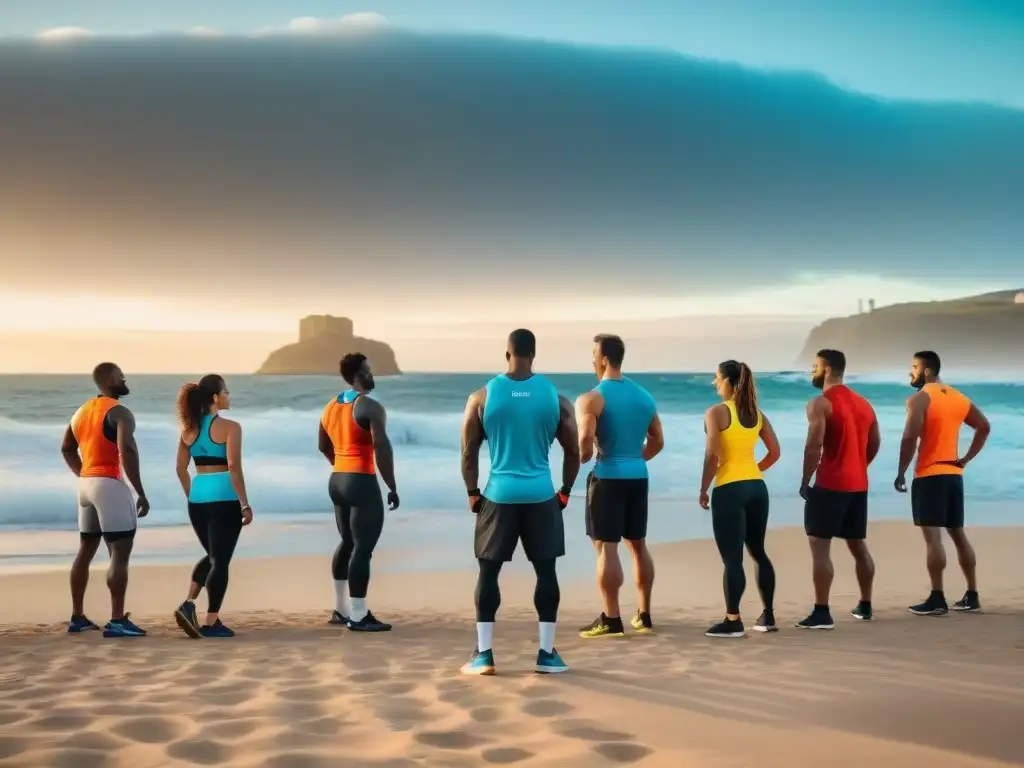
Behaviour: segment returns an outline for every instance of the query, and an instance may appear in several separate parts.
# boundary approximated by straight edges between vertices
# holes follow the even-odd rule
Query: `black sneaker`
[[[746,636],[743,624],[741,620],[731,620],[727,618],[721,622],[713,626],[703,634],[708,637],[719,638],[740,638]]]
[[[771,632],[777,632],[778,628],[775,621],[774,613],[771,611],[764,611],[756,621],[753,629],[758,632],[762,632],[766,633]]]
[[[631,620],[631,625],[636,632],[650,634],[654,632],[652,620],[649,612],[638,611]]]
[[[349,618],[335,609],[327,623],[331,625],[343,625],[347,626],[349,622]]]
[[[624,629],[621,617],[608,617],[602,612],[592,623],[580,629],[580,637],[587,639],[602,637],[625,637]]]
[[[364,617],[359,621],[354,621],[349,619],[347,626],[350,631],[367,632],[383,632],[392,630],[392,625],[378,620],[369,610]]]
[[[942,616],[948,613],[948,605],[942,593],[933,592],[926,601],[920,604],[908,607],[909,612],[921,616]]]
[[[871,603],[863,600],[851,611],[851,615],[858,620],[869,621],[873,620],[873,613]]]
[[[961,600],[957,601],[951,606],[954,611],[965,612],[979,611],[981,607],[979,596],[976,591],[967,591]]]
[[[836,626],[828,608],[823,609],[816,606],[809,616],[795,625],[798,628],[816,630],[833,630]]]

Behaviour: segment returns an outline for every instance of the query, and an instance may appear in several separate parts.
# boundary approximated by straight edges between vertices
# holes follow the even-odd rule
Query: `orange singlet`
[[[71,419],[71,427],[73,435],[78,443],[82,461],[81,477],[103,477],[121,479],[120,456],[116,440],[107,436],[104,427],[109,411],[120,403],[115,399],[103,396],[99,396],[89,400],[81,406]]]
[[[360,426],[356,421],[353,414],[356,398],[348,402],[344,399],[348,393],[344,393],[328,403],[323,412],[321,423],[332,443],[335,456],[333,471],[337,473],[376,474],[373,438],[370,431]]]
[[[942,461],[955,461],[959,456],[959,435],[961,427],[971,408],[971,401],[959,391],[941,382],[926,384],[921,390],[929,395],[929,402],[921,435],[914,477],[923,477],[942,475],[963,475],[963,468],[954,465],[935,463]]]

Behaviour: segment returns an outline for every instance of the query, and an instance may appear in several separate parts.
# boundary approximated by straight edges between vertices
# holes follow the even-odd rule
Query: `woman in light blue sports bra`
[[[210,374],[195,383],[186,384],[179,393],[177,407],[181,430],[177,454],[176,471],[188,501],[189,518],[206,555],[197,563],[193,571],[187,599],[176,609],[174,616],[180,628],[192,638],[230,637],[235,634],[219,620],[219,613],[228,584],[228,568],[242,528],[252,522],[252,511],[247,499],[240,454],[241,428],[238,423],[221,417],[219,412],[230,409],[230,395],[223,377]],[[207,590],[208,606],[206,622],[200,625],[194,602],[205,585]],[[196,466],[196,475],[190,476],[188,467],[190,462]]]

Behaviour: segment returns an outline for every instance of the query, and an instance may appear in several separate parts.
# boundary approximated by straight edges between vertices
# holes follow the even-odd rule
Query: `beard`
[[[811,382],[813,387],[822,390],[824,386],[826,376],[822,375],[812,377]]]
[[[115,397],[120,397],[127,396],[130,392],[130,390],[126,383],[122,382],[113,389],[113,393]]]
[[[920,391],[926,383],[924,375],[912,378],[910,382],[910,386]]]

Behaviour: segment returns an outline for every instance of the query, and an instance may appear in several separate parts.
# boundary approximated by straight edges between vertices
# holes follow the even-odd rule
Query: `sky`
[[[269,347],[291,340],[300,315],[324,312],[354,316],[361,333],[392,342],[405,369],[480,369],[489,335],[514,322],[538,325],[557,337],[582,321],[625,326],[652,340],[668,325],[681,340],[708,338],[708,322],[737,336],[769,317],[772,355],[795,357],[808,327],[829,315],[853,313],[861,297],[883,304],[1024,286],[1024,229],[1016,202],[1024,172],[1024,5],[1010,2],[842,2],[649,0],[642,7],[604,0],[551,4],[398,0],[365,5],[337,2],[12,2],[0,0],[0,168],[1,337],[7,344],[0,371],[79,369],[66,354],[92,355],[119,344],[142,369],[181,370],[181,354],[221,355],[224,370],[252,370]],[[463,339],[464,357],[446,362],[436,353],[453,336]]]

